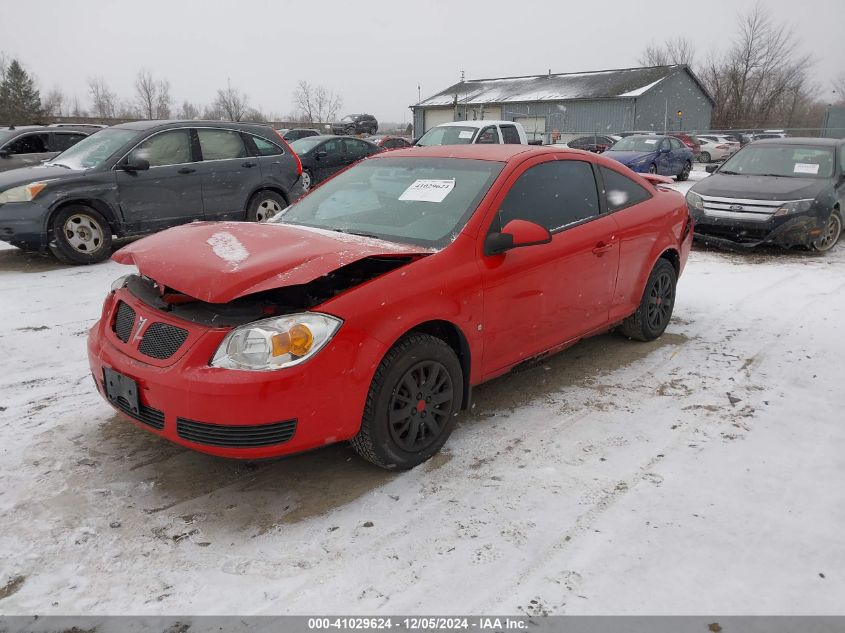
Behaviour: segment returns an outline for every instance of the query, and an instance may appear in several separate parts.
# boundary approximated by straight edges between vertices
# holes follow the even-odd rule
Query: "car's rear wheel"
[[[674,267],[668,260],[661,258],[656,263],[649,277],[638,309],[620,325],[619,331],[629,338],[642,341],[651,341],[662,335],[666,328],[673,312],[677,275]]]
[[[353,447],[363,458],[380,467],[393,470],[409,469],[429,459],[444,445],[453,428],[455,415],[460,409],[463,393],[463,376],[460,363],[454,351],[441,339],[425,334],[411,334],[401,339],[385,356],[377,368],[367,397],[360,432],[350,441]]]
[[[821,236],[813,243],[814,250],[822,252],[830,250],[838,241],[842,232],[842,218],[837,210],[832,211]]]
[[[247,213],[247,221],[262,222],[269,220],[279,214],[288,205],[280,194],[270,191],[261,191],[254,195],[250,203]]]
[[[711,161],[711,157],[709,153],[710,152],[702,151],[699,155],[698,160],[702,163],[708,163]]]
[[[677,181],[686,181],[689,177],[691,170],[691,162],[687,161],[684,165],[682,172],[677,176]]]
[[[308,191],[314,185],[314,181],[312,173],[308,169],[303,169],[301,176],[301,183],[304,191]]]
[[[57,211],[51,222],[52,238],[49,245],[50,250],[57,259],[67,264],[93,264],[105,259],[111,254],[112,238],[111,228],[106,220],[100,213],[89,207],[81,205],[71,205]]]

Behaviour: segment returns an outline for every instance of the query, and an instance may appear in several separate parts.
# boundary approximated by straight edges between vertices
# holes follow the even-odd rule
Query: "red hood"
[[[197,222],[167,230],[135,242],[117,251],[112,258],[116,262],[136,265],[140,273],[166,286],[200,300],[212,303],[225,303],[246,295],[281,287],[304,284],[344,266],[371,256],[430,254],[432,250],[388,241],[293,225],[232,222]]]

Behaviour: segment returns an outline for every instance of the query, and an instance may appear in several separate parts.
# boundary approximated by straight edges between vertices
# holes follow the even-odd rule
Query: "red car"
[[[365,459],[388,469],[408,469],[431,457],[447,440],[459,410],[469,407],[472,387],[506,372],[529,359],[557,351],[583,338],[618,326],[630,339],[649,340],[661,336],[672,314],[676,281],[685,266],[693,236],[691,219],[683,195],[655,185],[669,179],[636,174],[612,160],[584,151],[521,145],[468,145],[418,148],[377,154],[336,175],[267,223],[199,222],[170,229],[126,246],[113,256],[117,262],[137,265],[139,272],[116,280],[87,342],[91,368],[101,395],[141,427],[191,449],[228,457],[252,459],[291,454],[347,439]]]
[[[669,134],[674,137],[677,138],[693,151],[693,156],[696,157],[701,153],[701,143],[696,137],[682,132],[670,132]]]
[[[412,145],[411,141],[400,136],[382,135],[369,136],[365,139],[387,150],[400,149],[411,147]]]

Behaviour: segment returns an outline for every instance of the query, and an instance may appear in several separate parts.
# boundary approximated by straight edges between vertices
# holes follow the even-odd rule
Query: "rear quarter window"
[[[650,198],[651,194],[643,187],[629,178],[614,170],[601,166],[600,169],[604,183],[604,191],[607,203],[608,210],[613,211],[620,210],[644,201]]]
[[[520,139],[519,134],[515,126],[509,125],[502,125],[500,129],[502,134],[504,144],[520,144]]]

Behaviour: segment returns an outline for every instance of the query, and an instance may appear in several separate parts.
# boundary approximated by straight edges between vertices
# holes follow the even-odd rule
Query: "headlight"
[[[127,274],[118,278],[112,282],[111,287],[111,292],[113,293],[122,288],[126,285],[128,279],[131,275]]]
[[[781,216],[789,214],[804,212],[811,210],[815,201],[814,199],[803,199],[786,202],[775,211],[774,216]]]
[[[699,195],[691,191],[688,191],[686,197],[687,205],[691,210],[704,211],[703,198]]]
[[[341,320],[329,315],[308,312],[267,319],[236,328],[227,335],[217,350],[211,362],[211,366],[233,369],[259,371],[271,371],[298,364],[313,356],[326,345],[342,324]]]
[[[22,186],[12,188],[0,193],[0,204],[15,202],[27,202],[33,199],[47,186],[47,182],[39,181],[41,182],[35,182]]]

